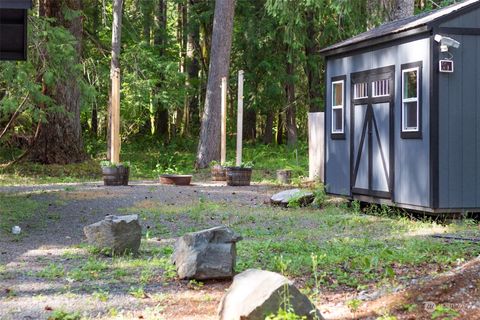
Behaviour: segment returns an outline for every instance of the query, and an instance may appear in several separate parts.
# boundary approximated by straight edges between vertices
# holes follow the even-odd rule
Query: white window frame
[[[367,82],[364,82],[360,83],[355,83],[354,86],[354,99],[363,99],[368,98],[368,84]],[[362,94],[360,97],[359,93]]]
[[[420,67],[414,67],[402,70],[402,132],[419,132],[420,128],[420,106],[419,102],[420,86]],[[416,70],[417,85],[416,92],[416,98],[404,98],[405,90],[405,74]],[[405,119],[406,113],[405,111],[406,103],[417,102],[417,123],[416,127],[409,127],[411,128],[406,127],[406,123]]]
[[[332,82],[331,99],[332,112],[331,117],[331,133],[334,134],[343,134],[345,130],[345,117],[344,113],[345,97],[345,80],[340,80]],[[334,130],[334,110],[339,110],[337,109],[341,109],[342,121],[342,129],[340,130]],[[340,105],[334,105],[335,101],[334,88],[336,84],[341,84],[342,86],[342,104]]]
[[[390,96],[390,83],[388,79],[382,79],[380,80],[376,80],[371,83],[372,87],[372,97],[375,98],[382,97],[386,97]],[[386,93],[379,94],[377,93],[380,92],[384,92]],[[376,89],[375,85],[378,84],[377,88]]]

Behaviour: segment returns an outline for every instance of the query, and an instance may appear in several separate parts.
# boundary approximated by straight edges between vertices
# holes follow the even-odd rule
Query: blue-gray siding
[[[480,207],[480,127],[480,73],[480,36],[470,36],[450,35],[461,43],[461,47],[457,49],[451,49],[455,66],[454,74],[440,73],[439,78],[439,208],[460,208],[464,209]],[[467,26],[460,20],[447,26]],[[480,20],[480,16],[475,11],[475,16]]]
[[[429,163],[430,137],[429,123],[430,113],[430,98],[429,94],[430,72],[430,39],[426,38],[370,52],[336,59],[329,58],[327,68],[326,149],[326,178],[327,192],[335,194],[350,195],[350,110],[351,106],[350,91],[350,73],[364,71],[387,66],[395,65],[395,106],[394,151],[395,159],[394,202],[405,204],[429,207],[431,198],[430,191],[430,167]],[[422,117],[423,139],[400,139],[401,123],[401,64],[423,61],[423,81],[422,85],[423,97],[421,105],[422,111]],[[345,130],[346,140],[332,140],[330,135],[331,129],[331,78],[345,75],[347,77],[345,89],[346,89]]]
[[[480,10],[476,9],[466,13],[454,18],[451,19],[439,25],[442,27],[459,28],[476,28],[480,27]]]

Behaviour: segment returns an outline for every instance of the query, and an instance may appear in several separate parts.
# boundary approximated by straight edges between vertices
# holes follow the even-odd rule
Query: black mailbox
[[[0,0],[0,60],[26,60],[27,56],[27,10],[32,8],[32,0]]]

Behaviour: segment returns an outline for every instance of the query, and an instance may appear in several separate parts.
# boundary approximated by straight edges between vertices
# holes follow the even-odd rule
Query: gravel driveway
[[[46,319],[53,309],[61,308],[77,310],[83,315],[97,319],[109,318],[105,314],[105,306],[82,293],[85,288],[80,287],[72,293],[72,286],[64,278],[51,281],[37,278],[38,271],[47,268],[53,264],[62,266],[74,262],[68,255],[75,255],[75,248],[84,241],[83,226],[97,221],[110,214],[121,214],[125,209],[150,200],[154,203],[171,205],[191,203],[201,198],[207,201],[228,203],[256,207],[264,204],[277,189],[269,186],[254,185],[247,187],[228,187],[221,183],[197,183],[191,186],[168,186],[149,181],[134,181],[127,187],[105,187],[101,182],[93,183],[27,186],[0,187],[0,193],[17,194],[29,194],[29,198],[41,204],[40,209],[27,221],[20,223],[22,230],[21,237],[15,238],[10,234],[0,230],[0,319]],[[178,312],[188,306],[188,301],[205,299],[204,303],[196,304],[196,314],[181,313],[176,315],[170,315],[171,319],[208,319],[215,314],[215,307],[229,282],[215,283],[199,290],[188,290],[186,283],[178,283],[171,284],[157,284],[155,291],[167,294],[175,292],[175,299],[169,299],[169,305],[177,303],[182,307],[172,309]],[[138,318],[139,309],[145,319],[149,309],[153,310],[161,304],[162,298],[138,300],[113,285],[108,286],[110,298],[106,308],[126,315],[131,314],[125,319]]]

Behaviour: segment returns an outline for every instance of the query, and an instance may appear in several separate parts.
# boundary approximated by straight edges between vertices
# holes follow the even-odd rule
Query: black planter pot
[[[103,177],[104,185],[109,186],[126,186],[128,185],[129,177],[129,167],[119,166],[117,167],[102,167],[102,173]]]
[[[251,181],[252,168],[230,167],[226,167],[226,177],[227,185],[230,186],[249,186]]]

